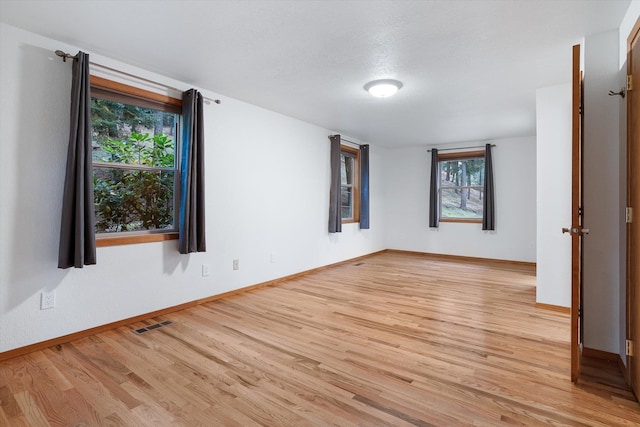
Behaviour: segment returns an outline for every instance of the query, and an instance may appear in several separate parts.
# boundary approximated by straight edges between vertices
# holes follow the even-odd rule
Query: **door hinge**
[[[633,356],[633,341],[629,340],[626,340],[626,355],[629,356]]]
[[[627,75],[626,88],[627,91],[629,91],[633,90],[633,75]]]
[[[628,224],[632,223],[633,217],[633,208],[631,207],[626,207],[625,212],[625,220],[627,224]]]

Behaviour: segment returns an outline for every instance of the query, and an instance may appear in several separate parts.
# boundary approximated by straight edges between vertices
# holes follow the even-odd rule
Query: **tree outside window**
[[[483,217],[483,202],[485,163],[484,152],[472,152],[468,153],[439,154],[438,162],[439,170],[439,205],[441,221],[456,221],[481,222]]]

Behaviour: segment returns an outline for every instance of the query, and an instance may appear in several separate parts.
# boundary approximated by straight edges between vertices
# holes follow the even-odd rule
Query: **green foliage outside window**
[[[174,229],[175,180],[176,176],[175,138],[177,115],[156,110],[100,99],[92,98],[93,153],[94,165],[94,193],[96,217],[96,232],[103,233],[149,230],[169,230]]]

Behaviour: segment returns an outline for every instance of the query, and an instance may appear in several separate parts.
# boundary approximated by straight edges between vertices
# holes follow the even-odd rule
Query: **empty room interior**
[[[0,0],[0,317],[0,426],[461,426],[525,425],[640,426],[640,272],[640,0],[556,0],[294,1]]]

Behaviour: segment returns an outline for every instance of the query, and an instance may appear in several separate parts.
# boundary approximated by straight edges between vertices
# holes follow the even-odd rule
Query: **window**
[[[359,222],[359,204],[360,200],[359,185],[359,171],[360,163],[359,150],[354,148],[342,145],[341,148],[341,163],[340,167],[341,191],[341,215],[343,223],[355,222]]]
[[[95,217],[98,246],[164,240],[177,237],[177,191],[179,182],[178,159],[178,131],[181,109],[181,101],[93,76],[91,80],[91,104]],[[114,241],[113,237],[127,239]]]
[[[485,151],[477,151],[473,152],[438,154],[439,179],[438,188],[440,222],[482,222],[483,214],[483,202],[485,163]]]

